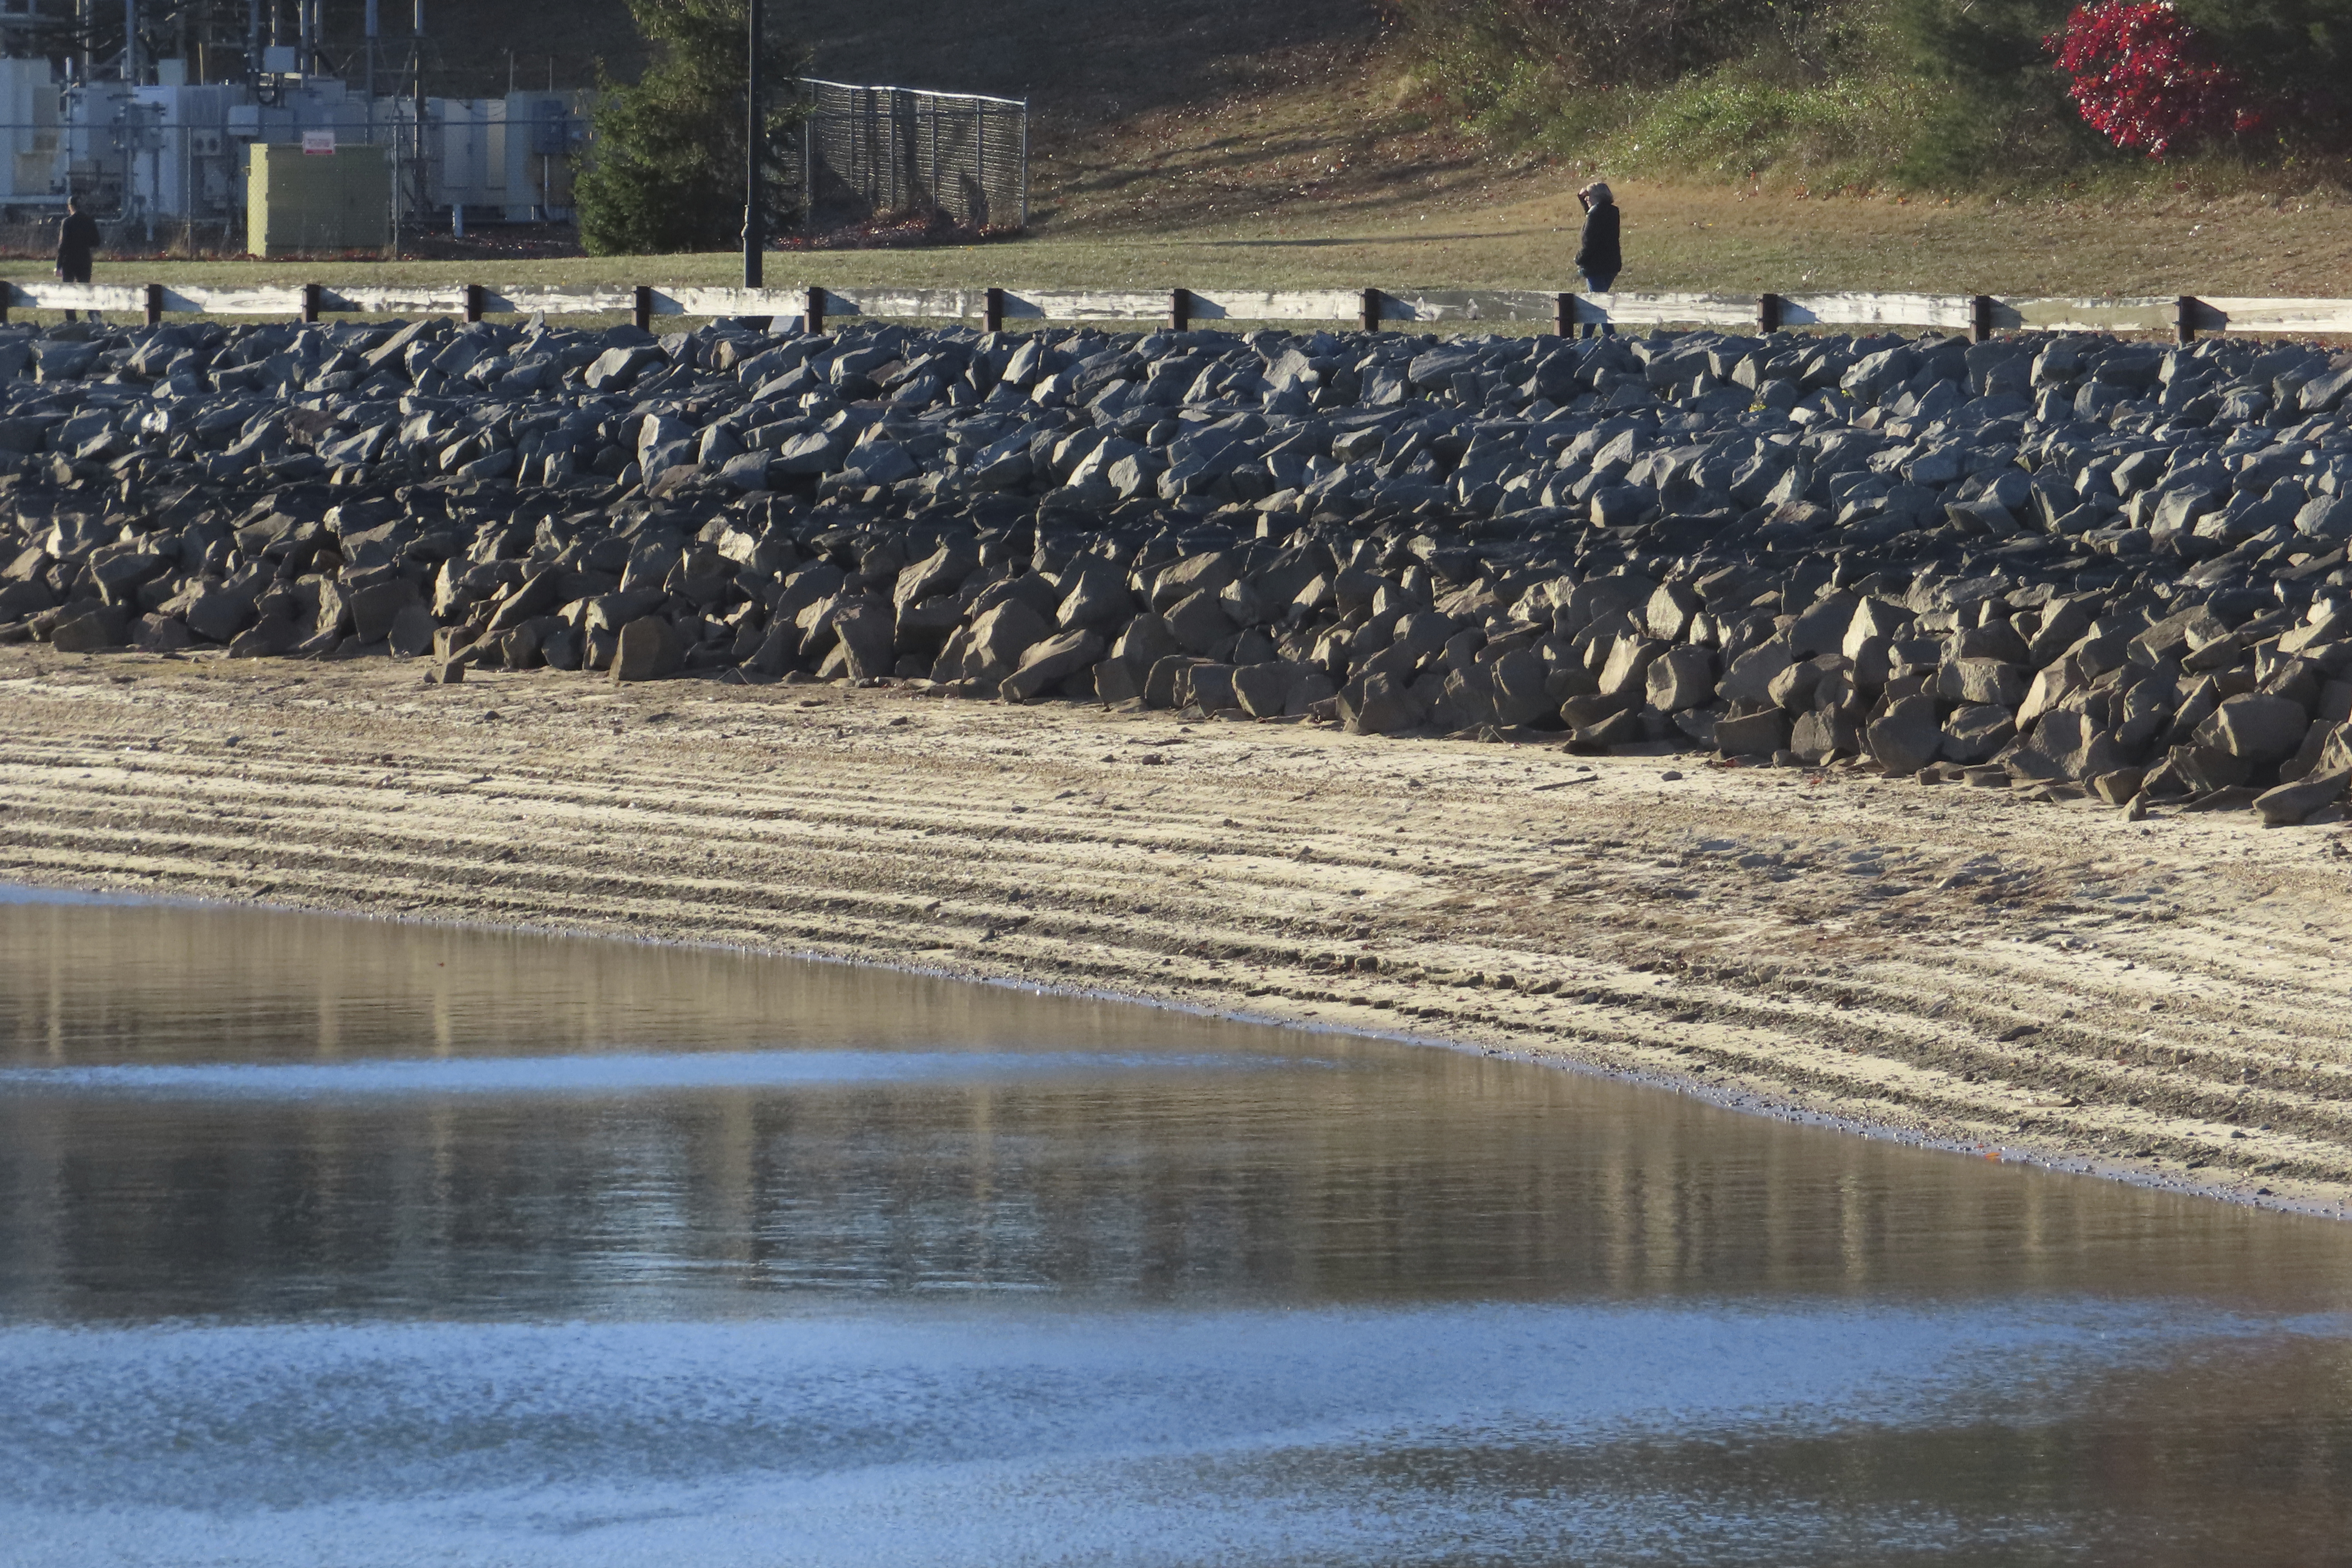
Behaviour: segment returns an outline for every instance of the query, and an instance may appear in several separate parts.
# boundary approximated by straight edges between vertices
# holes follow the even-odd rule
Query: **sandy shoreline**
[[[801,952],[1099,992],[1275,1020],[1452,1041],[1679,1087],[1727,1104],[2262,1204],[2341,1215],[2352,1195],[2352,1025],[2340,955],[2352,926],[2352,855],[2342,826],[2261,831],[2245,814],[2126,819],[2087,802],[2030,804],[2004,791],[1891,782],[1854,772],[1716,771],[1690,758],[1569,757],[1551,748],[1360,738],[1294,723],[1203,723],[1059,704],[1017,708],[846,687],[682,679],[633,687],[543,671],[425,687],[415,666],[81,658],[0,648],[0,879]]]

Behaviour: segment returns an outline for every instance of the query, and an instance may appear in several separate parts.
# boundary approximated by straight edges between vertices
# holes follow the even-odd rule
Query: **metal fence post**
[[[1556,296],[1555,333],[1564,339],[1574,335],[1576,295],[1562,291]]]
[[[164,289],[161,284],[151,283],[145,286],[144,296],[145,318],[147,326],[153,327],[161,324],[164,309]]]
[[[1004,302],[1004,290],[998,287],[990,287],[984,290],[983,304],[983,328],[986,332],[996,333],[1003,331]]]
[[[484,312],[484,287],[477,283],[464,284],[464,312],[466,321],[469,323],[480,322]]]
[[[2176,304],[2176,336],[2178,343],[2188,344],[2193,342],[2196,334],[2196,311],[2199,302],[2195,297],[2182,296],[2178,298]]]
[[[811,334],[820,333],[824,331],[825,315],[825,298],[824,289],[811,286],[806,292],[803,324],[805,331]]]
[[[1978,295],[1971,299],[1971,336],[1973,342],[1981,343],[1990,341],[1993,335],[1993,314],[1994,300],[1990,296]]]
[[[633,321],[639,331],[650,331],[653,311],[653,291],[650,287],[639,285],[634,289]]]
[[[1170,304],[1170,324],[1171,331],[1181,332],[1189,331],[1192,310],[1192,297],[1188,289],[1178,288],[1171,290]]]
[[[1360,305],[1360,328],[1367,332],[1377,332],[1381,329],[1383,292],[1377,289],[1369,288],[1362,290]]]
[[[1783,297],[1769,292],[1759,296],[1758,312],[1759,331],[1769,335],[1780,330],[1783,318]]]
[[[320,319],[321,286],[316,283],[306,283],[301,286],[300,316],[304,323],[315,323]]]

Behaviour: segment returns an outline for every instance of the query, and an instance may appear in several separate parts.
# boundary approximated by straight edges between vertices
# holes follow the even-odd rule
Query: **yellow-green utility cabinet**
[[[385,147],[373,144],[347,144],[328,152],[306,152],[301,144],[252,144],[250,150],[247,216],[249,253],[268,258],[299,253],[383,249],[389,244],[392,186]]]

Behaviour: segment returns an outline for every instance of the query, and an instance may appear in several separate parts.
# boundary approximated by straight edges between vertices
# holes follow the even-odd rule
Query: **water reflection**
[[[2324,1561],[2352,1535],[2352,1236],[2344,1229],[1736,1117],[1682,1100],[1468,1055],[814,964],[361,922],[134,907],[0,902],[0,1561],[683,1563],[1018,1562],[1932,1562]]]

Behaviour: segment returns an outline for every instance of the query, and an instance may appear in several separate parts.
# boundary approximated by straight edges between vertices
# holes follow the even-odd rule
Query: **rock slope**
[[[2276,823],[2337,812],[2352,763],[2352,609],[2344,548],[2352,532],[2352,357],[2305,345],[1679,334],[1448,340],[1392,334],[921,331],[864,324],[814,336],[728,321],[677,335],[429,321],[400,325],[0,329],[0,452],[9,527],[0,641],[337,658],[391,653],[455,681],[469,668],[589,669],[623,681],[731,667],[749,676],[923,681],[944,692],[1018,700],[1060,697],[1259,718],[1332,719],[1360,732],[1464,732],[1602,749],[1675,744],[1761,763],[1872,760],[1887,771],[2211,808],[2252,804]]]

